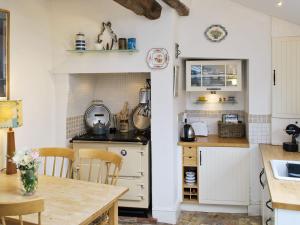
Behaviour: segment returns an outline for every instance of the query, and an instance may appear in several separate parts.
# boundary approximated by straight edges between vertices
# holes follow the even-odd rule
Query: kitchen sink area
[[[296,161],[280,160],[270,160],[271,165],[274,177],[279,180],[294,181],[300,181],[300,171],[297,171],[298,168],[300,168],[300,161]]]

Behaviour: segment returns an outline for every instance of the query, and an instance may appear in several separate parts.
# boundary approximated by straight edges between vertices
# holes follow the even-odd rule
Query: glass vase
[[[36,192],[38,184],[38,177],[37,168],[32,168],[30,169],[20,169],[20,178],[21,190],[22,194],[28,196],[32,195]]]

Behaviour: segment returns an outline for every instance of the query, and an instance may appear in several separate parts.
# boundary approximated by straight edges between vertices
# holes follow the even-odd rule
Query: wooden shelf
[[[192,184],[192,185],[184,183],[183,187],[186,188],[196,188],[197,189],[198,188],[198,184],[196,183],[197,184]]]
[[[198,200],[196,199],[185,199],[184,198],[183,203],[190,204],[199,204]]]
[[[199,194],[197,193],[184,192],[184,195],[197,196]]]

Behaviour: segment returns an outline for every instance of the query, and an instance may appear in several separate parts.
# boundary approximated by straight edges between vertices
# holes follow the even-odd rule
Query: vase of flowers
[[[38,150],[37,151],[30,149],[23,149],[25,150],[17,151],[14,157],[13,156],[13,160],[16,164],[20,172],[20,179],[21,191],[23,195],[33,195],[35,192],[37,188],[38,184],[38,168],[40,163]]]

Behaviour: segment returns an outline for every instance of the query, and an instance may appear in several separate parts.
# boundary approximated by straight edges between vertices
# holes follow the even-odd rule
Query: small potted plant
[[[31,149],[23,149],[25,150],[17,151],[14,157],[13,156],[13,160],[16,164],[20,172],[20,176],[21,190],[23,195],[33,195],[35,192],[37,188],[38,184],[38,168],[40,163],[39,156],[39,152]]]

